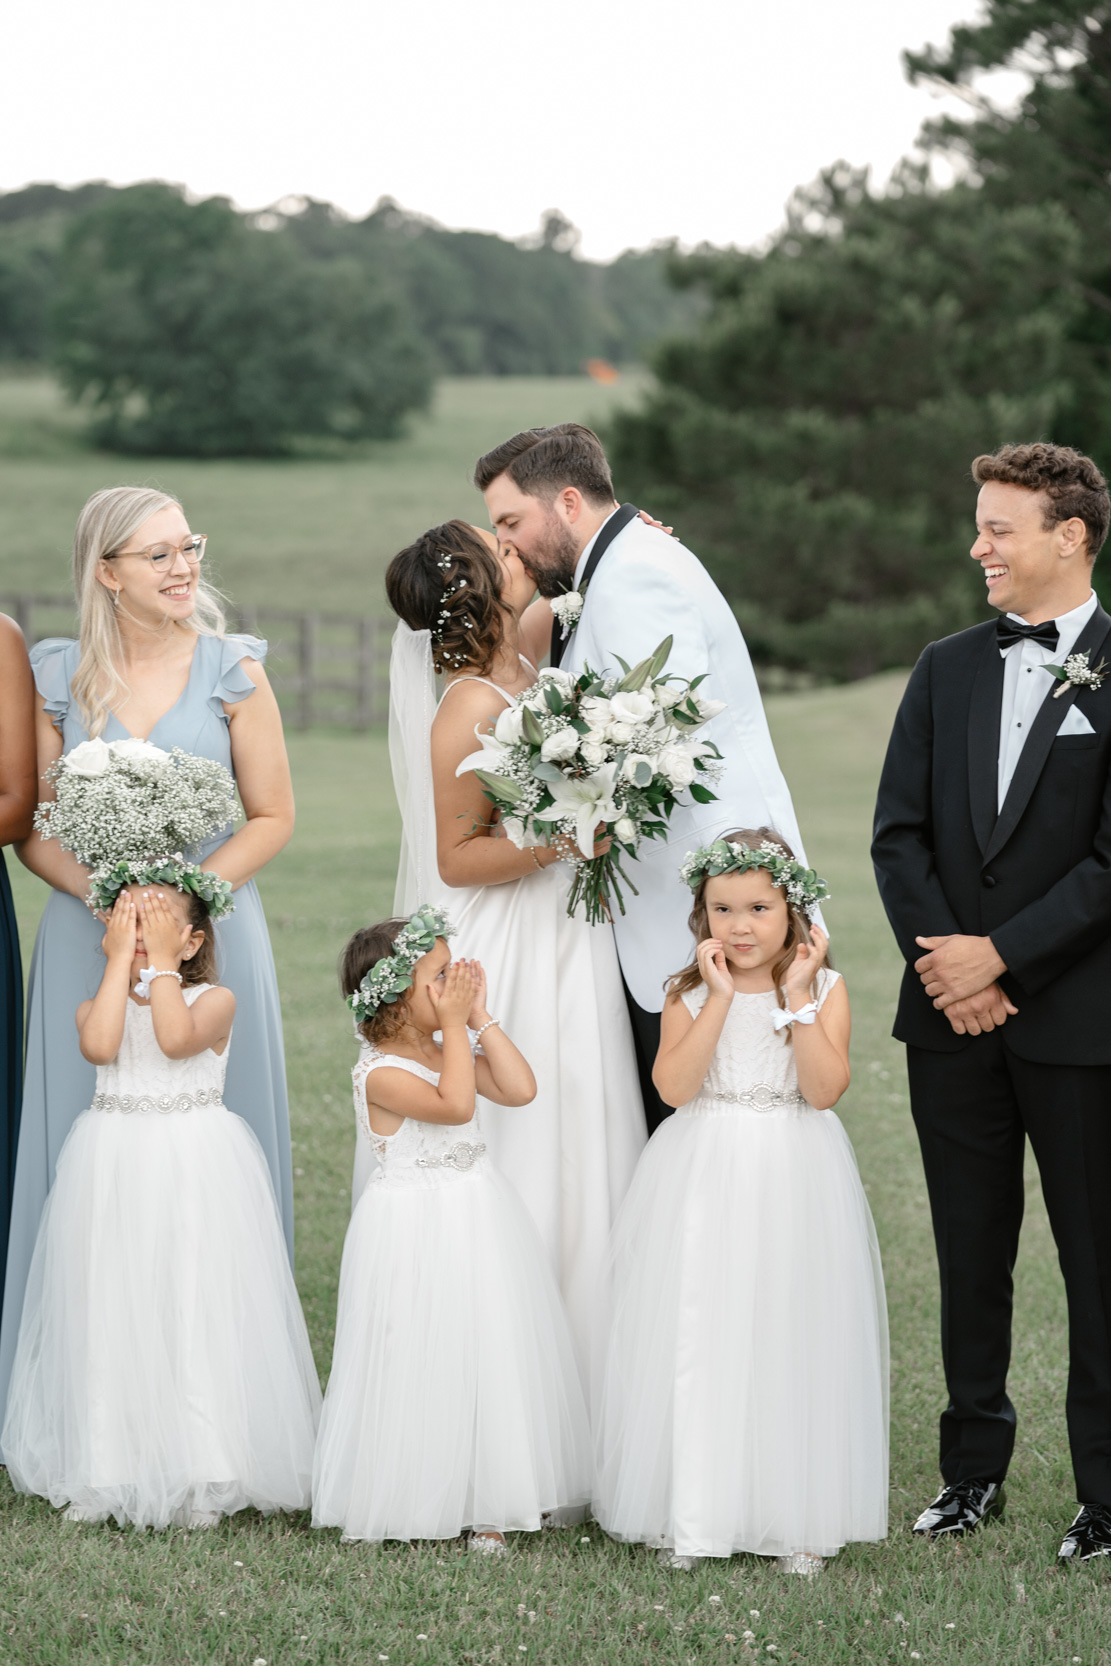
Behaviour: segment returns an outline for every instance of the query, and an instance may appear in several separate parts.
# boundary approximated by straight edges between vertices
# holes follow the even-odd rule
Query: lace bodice
[[[484,1158],[485,1148],[480,1132],[478,1109],[470,1122],[462,1125],[427,1124],[408,1117],[390,1137],[377,1134],[370,1127],[366,1098],[366,1080],[372,1070],[383,1067],[400,1068],[435,1086],[440,1075],[415,1061],[380,1051],[365,1044],[353,1071],[354,1108],[358,1124],[380,1163],[370,1183],[415,1184],[443,1183],[466,1173]]]
[[[188,1110],[221,1103],[228,1055],[231,1044],[230,1039],[219,1057],[209,1049],[188,1059],[169,1059],[157,1044],[149,1003],[130,1000],[126,1002],[124,1031],[117,1057],[108,1064],[97,1067],[94,1110],[163,1111]],[[184,987],[183,996],[189,1007],[212,985],[205,984]]]
[[[804,1110],[808,1107],[799,1092],[794,1045],[784,1042],[783,1033],[773,1030],[773,1016],[779,1007],[774,991],[755,994],[735,994],[703,1086],[693,1100],[679,1110],[679,1114],[727,1114],[739,1112]],[[692,1016],[698,1016],[709,993],[704,983],[681,997]],[[820,1008],[840,974],[823,967],[817,981],[817,997]]]

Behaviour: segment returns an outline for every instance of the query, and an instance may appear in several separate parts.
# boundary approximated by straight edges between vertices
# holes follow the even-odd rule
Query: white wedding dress
[[[519,1193],[545,1247],[566,1305],[576,1352],[585,1378],[612,1226],[647,1137],[630,1025],[612,929],[566,916],[572,870],[562,862],[507,883],[458,890],[443,884],[437,866],[429,735],[437,706],[427,634],[398,625],[391,664],[391,763],[404,826],[395,910],[407,915],[422,901],[445,905],[453,926],[452,953],[481,960],[488,976],[488,1007],[533,1068],[538,1094],[528,1107],[508,1108],[481,1102],[484,1137],[497,1167]],[[356,1162],[356,1197],[374,1164],[365,1141]],[[489,682],[493,720],[513,697]]]
[[[228,1051],[172,1060],[158,1047],[149,1006],[128,999],[121,1047],[113,1063],[98,1067],[94,1105],[78,1116],[65,1142],[40,1224],[26,1291],[2,1439],[3,1456],[15,1489],[79,1508],[84,1517],[158,1528],[251,1506],[265,1512],[308,1507],[320,1390],[265,1157],[248,1124],[221,1102]],[[183,990],[190,1006],[209,986],[198,985]]]
[[[711,1067],[698,1094],[658,1128],[646,1149],[614,1232],[613,1322],[598,1340],[606,1361],[597,1401],[594,1515],[615,1538],[672,1548],[680,1555],[725,1557],[737,1552],[831,1555],[847,1541],[876,1541],[886,1534],[888,1479],[888,1367],[886,1305],[877,1240],[850,1142],[835,1112],[811,1108],[799,1095],[794,1050],[773,1028],[775,994],[735,994]],[[694,1017],[707,999],[705,984],[682,998]],[[822,970],[818,998],[823,1002],[839,974]]]
[[[366,1102],[366,1077],[378,1067],[401,1069],[435,1085],[439,1076],[418,1062],[365,1046],[353,1073],[356,1122],[379,1162],[355,1206],[344,1245],[333,1361],[320,1428],[313,1485],[313,1525],[341,1527],[346,1537],[366,1540],[454,1538],[468,1527],[536,1531],[547,1511],[585,1511],[590,1491],[591,1451],[586,1408],[560,1295],[532,1224],[489,1156],[482,1112],[464,1126],[406,1121],[388,1138],[371,1131]]]

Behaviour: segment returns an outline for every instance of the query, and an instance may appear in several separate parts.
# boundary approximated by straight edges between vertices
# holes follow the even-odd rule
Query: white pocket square
[[[1087,717],[1074,703],[1069,708],[1057,732],[1058,737],[1085,735],[1094,734],[1094,729]]]

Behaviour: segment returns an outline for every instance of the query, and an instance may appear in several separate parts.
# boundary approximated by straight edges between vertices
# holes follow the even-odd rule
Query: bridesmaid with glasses
[[[286,844],[293,830],[294,802],[278,707],[262,666],[267,644],[250,637],[227,635],[218,596],[203,580],[204,535],[192,533],[180,502],[157,490],[122,486],[93,494],[79,517],[74,539],[74,578],[80,621],[79,639],[40,641],[30,655],[37,691],[37,749],[39,778],[56,758],[92,736],[111,741],[131,736],[216,759],[235,773],[246,821],[188,854],[235,887],[235,912],[216,926],[221,982],[236,995],[237,1013],[225,1084],[225,1103],[250,1124],[266,1155],[292,1257],[292,1181],[281,1019],[271,945],[254,877]],[[62,1145],[75,1118],[92,1103],[95,1071],[81,1056],[72,1015],[81,1001],[94,995],[103,973],[103,924],[85,908],[88,874],[73,855],[33,833],[18,848],[23,863],[53,888],[39,928],[29,979],[27,1064],[0,1339],[0,1419],[3,1411],[37,1225]]]
[[[33,680],[22,633],[15,621],[0,613],[0,846],[25,839],[30,833],[36,796],[36,766]],[[17,1141],[19,1135],[23,1065],[23,982],[17,925],[3,853],[0,848],[0,1282],[6,1258]]]

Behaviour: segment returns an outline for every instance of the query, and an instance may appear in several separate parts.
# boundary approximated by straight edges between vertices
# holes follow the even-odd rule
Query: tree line
[[[207,456],[281,453],[301,437],[375,438],[396,435],[406,414],[425,405],[437,374],[575,374],[590,357],[626,364],[641,358],[650,342],[694,317],[699,301],[668,283],[668,250],[629,251],[607,265],[578,258],[576,229],[559,212],[548,212],[536,236],[520,244],[487,232],[451,232],[384,199],[368,217],[353,220],[328,203],[299,199],[259,214],[240,214],[225,197],[191,202],[181,188],[154,182],[119,189],[96,182],[69,191],[48,183],[0,195],[0,363],[51,366],[72,396],[90,406],[94,438],[114,450]]]
[[[757,660],[844,678],[911,663],[926,642],[986,616],[979,575],[962,555],[972,540],[970,460],[1006,441],[1043,438],[1078,446],[1111,471],[1111,4],[1106,0],[990,0],[979,23],[954,29],[946,47],[905,56],[910,78],[960,88],[971,106],[969,120],[935,120],[921,135],[922,158],[904,163],[881,194],[870,190],[867,174],[838,163],[791,200],[784,228],[763,254],[707,248],[671,259],[673,281],[706,300],[697,326],[663,343],[652,356],[658,387],[641,409],[618,416],[609,436],[623,495],[638,496],[677,527],[709,564],[736,608]],[[998,109],[976,89],[982,72],[1015,64],[1027,71],[1030,89],[1014,109]],[[928,165],[935,156],[955,168],[955,183],[940,189]]]

